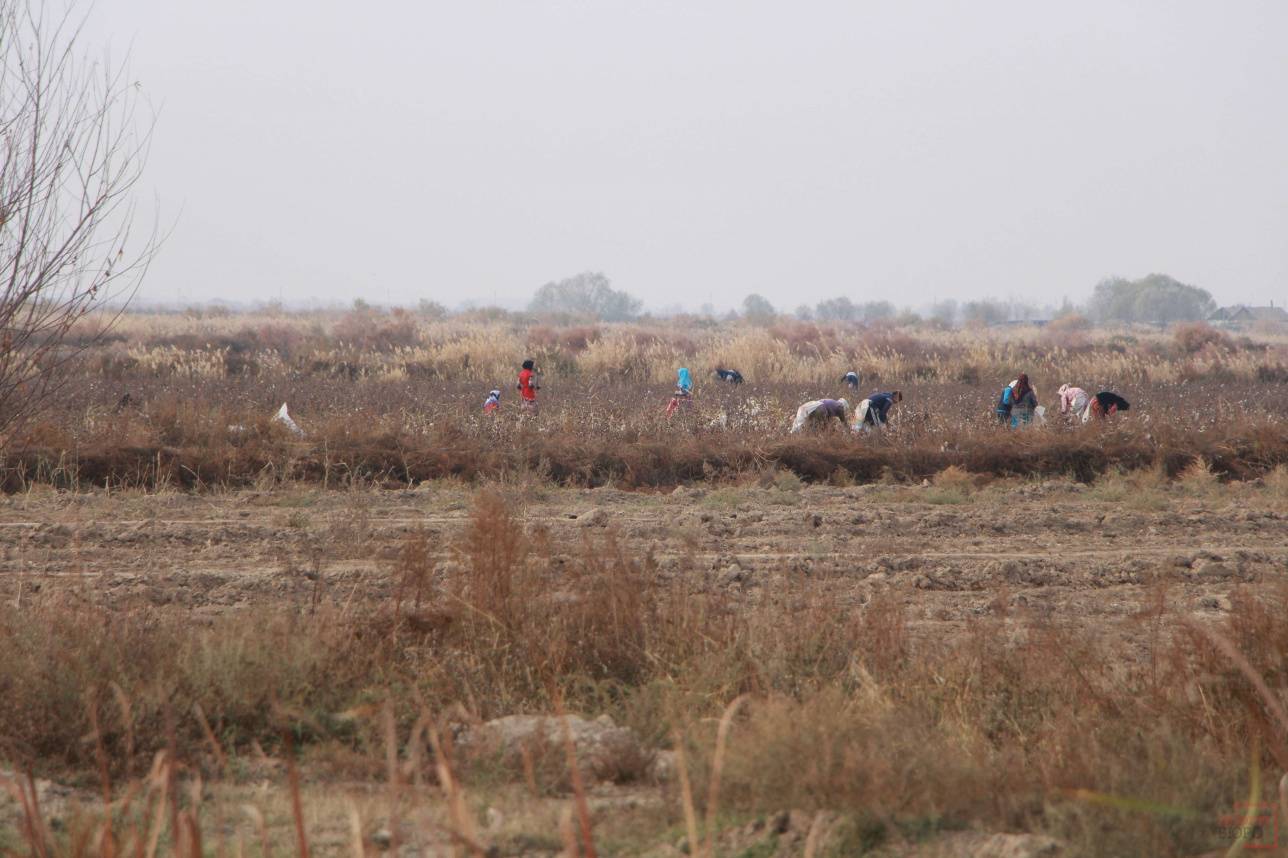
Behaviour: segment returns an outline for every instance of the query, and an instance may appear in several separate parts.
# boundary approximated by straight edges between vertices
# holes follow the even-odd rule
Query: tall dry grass
[[[1288,333],[1262,332],[1235,337],[1203,325],[1180,325],[1172,332],[1146,328],[1087,330],[1065,326],[954,330],[783,321],[769,328],[732,323],[714,324],[680,320],[564,327],[519,321],[426,318],[402,311],[361,310],[345,314],[234,315],[205,318],[132,314],[125,316],[88,365],[96,373],[144,377],[293,376],[304,374],[352,378],[424,378],[489,384],[512,377],[523,358],[535,358],[552,379],[668,383],[678,366],[687,365],[704,379],[718,366],[737,368],[755,384],[830,384],[852,368],[873,382],[889,386],[917,382],[947,384],[1013,378],[1017,371],[1084,385],[1173,383],[1196,379],[1281,380],[1288,375]],[[88,332],[103,323],[92,317],[82,323]]]

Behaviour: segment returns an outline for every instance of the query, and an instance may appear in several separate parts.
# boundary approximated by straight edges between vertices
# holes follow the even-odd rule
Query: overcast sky
[[[175,226],[143,289],[146,300],[418,301],[522,304],[539,284],[587,269],[601,270],[650,305],[733,305],[754,290],[785,309],[839,294],[909,304],[984,296],[1080,300],[1103,276],[1164,272],[1208,289],[1222,302],[1288,302],[1288,3],[1281,0],[1109,2],[723,2],[651,0],[405,2],[98,0],[85,41],[95,50],[132,48],[131,73],[160,111],[145,183]]]

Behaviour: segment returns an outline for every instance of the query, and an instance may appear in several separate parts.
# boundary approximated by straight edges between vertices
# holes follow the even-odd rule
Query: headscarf
[[[1013,394],[1013,402],[1021,402],[1033,389],[1030,384],[1027,374],[1021,372],[1016,381]]]

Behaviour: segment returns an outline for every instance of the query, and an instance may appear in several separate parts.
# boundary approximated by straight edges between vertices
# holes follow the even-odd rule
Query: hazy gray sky
[[[595,268],[650,304],[732,305],[754,290],[786,308],[840,294],[907,304],[979,296],[1081,299],[1101,277],[1163,271],[1211,290],[1219,301],[1288,302],[1288,3],[1281,0],[1110,2],[850,2],[786,3],[641,0],[634,2],[405,2],[98,0],[85,41],[91,49],[132,47],[132,75],[161,109],[144,187],[177,222],[143,289],[146,300],[321,300],[523,302],[542,282]]]

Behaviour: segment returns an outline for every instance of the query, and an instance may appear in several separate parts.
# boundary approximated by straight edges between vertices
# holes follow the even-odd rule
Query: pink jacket
[[[1060,414],[1066,414],[1072,410],[1076,413],[1084,409],[1088,399],[1088,394],[1082,389],[1078,387],[1072,387],[1066,384],[1061,386],[1059,391],[1060,397]]]

